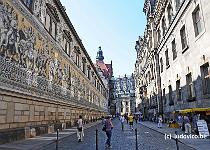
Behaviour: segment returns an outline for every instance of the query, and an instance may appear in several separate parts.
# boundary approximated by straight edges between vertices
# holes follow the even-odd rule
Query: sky
[[[145,28],[146,20],[145,16],[143,12],[143,8],[144,0],[61,0],[61,2],[66,9],[66,11],[74,27],[93,62],[95,64],[98,47],[101,46],[104,56],[104,63],[110,63],[112,59],[113,69],[114,77],[123,76],[126,74],[129,75],[134,72],[136,58],[135,43],[139,36],[143,35],[144,30]]]

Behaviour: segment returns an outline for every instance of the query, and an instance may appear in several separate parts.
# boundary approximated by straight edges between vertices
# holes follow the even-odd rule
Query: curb
[[[32,150],[41,150],[45,147],[50,145],[57,142],[55,141],[57,140],[52,140],[52,141],[43,145],[39,147],[37,147],[34,149]],[[97,125],[101,123],[101,121],[97,121],[95,122],[91,125],[86,127],[84,127],[84,131],[85,130],[92,127]],[[76,134],[76,131],[75,133],[69,134],[58,139],[58,142],[72,135]],[[69,129],[71,129],[70,127]]]
[[[48,141],[43,142],[42,144],[36,145],[35,146],[30,148],[32,150],[44,150],[45,147],[50,145],[52,144],[56,144],[56,134],[55,137],[52,137],[54,138]],[[2,146],[2,148],[0,144],[0,148],[0,149],[9,150],[16,150],[14,149],[19,150],[26,149],[25,147],[21,147],[21,144],[25,145],[24,144],[24,139],[23,142],[20,142],[20,147],[16,148],[18,147],[14,148],[14,145],[8,146]],[[97,121],[95,122],[89,123],[85,125],[84,126],[84,130],[85,130],[98,125],[102,122],[101,121]],[[61,137],[59,137],[58,142],[68,137],[77,133],[76,130],[75,126],[67,129],[74,129],[75,127],[75,132],[70,133],[66,135],[64,135]],[[62,130],[62,131],[66,131],[64,130],[66,129]],[[52,132],[55,133],[57,132]],[[26,138],[25,140],[27,140]]]
[[[141,125],[152,130],[157,132],[163,135],[165,134],[160,131],[156,130],[153,128],[147,126],[141,123],[140,122]],[[183,142],[178,139],[178,143],[179,142],[195,150],[198,150],[196,148],[192,147],[192,146],[187,144]],[[174,137],[171,137],[171,139],[176,140]]]

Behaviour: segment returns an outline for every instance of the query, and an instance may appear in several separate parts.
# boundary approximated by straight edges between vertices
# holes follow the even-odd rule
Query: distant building
[[[103,82],[106,87],[107,90],[106,95],[107,93],[106,97],[107,95],[107,101],[106,106],[103,106],[109,109],[109,113],[110,111],[111,104],[113,100],[111,99],[113,98],[112,95],[112,82],[111,80],[113,75],[112,60],[110,64],[106,64],[105,65],[104,60],[103,52],[100,45],[98,52],[97,51],[96,62],[95,67],[96,67]],[[99,86],[101,86],[100,84]]]
[[[115,86],[116,104],[116,113],[119,114],[133,113],[137,110],[135,110],[136,106],[135,101],[135,82],[133,74],[129,77],[126,76],[126,75],[123,77],[119,77],[115,79]]]

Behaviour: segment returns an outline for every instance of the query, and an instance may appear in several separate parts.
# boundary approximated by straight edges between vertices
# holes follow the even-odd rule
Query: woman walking
[[[77,123],[77,132],[78,142],[82,142],[83,140],[84,134],[83,127],[83,123],[82,116],[80,115],[78,120]]]
[[[105,123],[106,131],[105,130],[107,137],[106,144],[106,148],[111,148],[111,140],[113,125],[111,119],[111,118],[112,117],[108,116]]]

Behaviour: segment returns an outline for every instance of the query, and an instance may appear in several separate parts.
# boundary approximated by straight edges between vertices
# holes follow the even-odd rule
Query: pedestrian
[[[185,132],[187,134],[191,134],[191,128],[190,121],[188,116],[184,116],[184,120]]]
[[[180,129],[181,127],[182,129],[183,118],[179,113],[178,118],[178,120],[177,121]]]
[[[124,128],[124,124],[125,118],[122,114],[122,116],[120,116],[120,120],[122,129],[123,132]]]
[[[135,116],[136,125],[138,123],[138,119],[139,117],[140,116],[136,115]]]
[[[82,142],[83,140],[84,134],[83,123],[82,116],[80,115],[78,120],[77,123],[77,132],[78,142]]]
[[[130,124],[130,129],[134,130],[133,129],[133,125],[134,117],[132,114],[132,113],[128,116],[129,126]]]
[[[124,117],[126,120],[128,125],[128,114],[126,113]]]
[[[102,125],[104,125],[106,120],[104,117],[104,116],[101,117],[102,121]]]
[[[111,148],[111,142],[112,130],[114,126],[113,125],[113,124],[111,120],[111,116],[108,116],[105,122],[105,126],[106,130],[105,130],[107,138],[106,142],[106,146],[105,147],[107,148]]]
[[[162,124],[163,120],[161,115],[159,115],[158,120],[158,128],[162,128]]]

